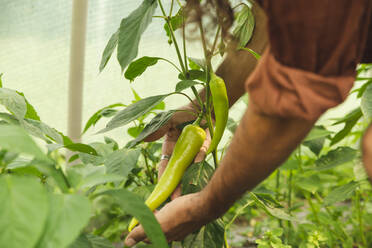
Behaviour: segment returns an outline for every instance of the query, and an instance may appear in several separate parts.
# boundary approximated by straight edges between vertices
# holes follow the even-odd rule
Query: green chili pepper
[[[164,172],[155,188],[151,194],[148,198],[145,203],[152,211],[161,205],[172,193],[179,183],[185,171],[199,151],[206,137],[205,131],[197,125],[192,124],[186,126],[183,130],[175,145],[172,155]],[[137,225],[138,221],[134,218],[133,218],[129,225],[128,230],[130,231]]]
[[[212,96],[214,112],[215,116],[215,127],[213,137],[207,153],[208,154],[216,149],[221,139],[225,129],[227,123],[228,117],[229,106],[227,93],[225,84],[223,79],[212,73],[211,75],[211,79],[209,84]]]

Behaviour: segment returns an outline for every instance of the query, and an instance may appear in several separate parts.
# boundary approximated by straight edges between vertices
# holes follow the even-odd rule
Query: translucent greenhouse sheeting
[[[4,73],[3,79],[4,87],[15,89],[23,92],[36,109],[44,122],[66,134],[67,128],[67,110],[68,78],[72,1],[28,0],[0,0],[1,13],[0,18],[0,72]],[[90,116],[99,109],[108,105],[119,102],[129,104],[133,98],[131,86],[143,97],[170,92],[175,87],[178,72],[163,61],[150,68],[140,77],[135,82],[131,83],[122,76],[120,67],[116,59],[115,52],[103,72],[99,73],[98,69],[102,53],[108,40],[118,27],[122,18],[126,16],[141,3],[137,0],[124,0],[120,1],[106,0],[88,0],[88,13],[84,81],[83,112],[83,126]],[[169,47],[163,26],[163,19],[155,18],[142,37],[138,56],[161,56],[177,63],[176,54],[173,47]],[[103,135],[92,135],[104,126],[108,119],[102,120],[96,127],[82,137],[85,142],[93,141],[103,137]],[[173,96],[166,99],[166,109],[175,108],[187,103],[187,99],[179,96]],[[124,128],[120,128],[105,134],[116,139],[122,144],[129,140]],[[201,46],[195,42],[187,47],[191,56],[202,58]],[[244,111],[246,105],[239,103],[230,114],[234,119],[238,119]],[[351,101],[342,108],[343,113],[353,108],[355,101]],[[167,10],[171,1],[164,1]],[[161,15],[158,7],[156,15]]]

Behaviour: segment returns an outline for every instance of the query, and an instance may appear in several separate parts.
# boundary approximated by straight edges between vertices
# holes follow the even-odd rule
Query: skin
[[[156,213],[156,217],[169,241],[184,239],[187,235],[224,214],[232,204],[246,192],[254,187],[273,172],[286,159],[313,127],[315,121],[305,121],[301,119],[287,119],[263,115],[255,110],[251,101],[237,129],[229,148],[208,185],[200,192],[179,197],[180,193],[179,188],[173,195],[173,200]],[[256,59],[246,51],[234,51],[229,53],[227,57],[215,73],[225,79],[230,106],[234,104],[245,92],[244,85],[246,80],[255,67]],[[165,136],[162,150],[164,154],[171,154],[175,143],[179,135],[179,130],[175,127],[181,123],[195,118],[185,112],[179,112],[174,115],[168,123],[148,138],[147,141],[153,141]],[[254,5],[254,10],[257,23],[253,38],[248,47],[261,54],[262,54],[267,43],[266,27],[265,26],[266,18],[262,10]],[[372,127],[365,135],[363,144],[364,156],[367,170],[372,176]],[[141,225],[137,226],[126,238],[125,245],[130,247],[141,241],[148,241]],[[195,160],[197,162],[204,159],[210,140],[207,138]],[[159,174],[161,175],[168,161],[163,159],[159,165]],[[189,104],[181,109],[195,110]],[[199,94],[204,98],[204,91]]]

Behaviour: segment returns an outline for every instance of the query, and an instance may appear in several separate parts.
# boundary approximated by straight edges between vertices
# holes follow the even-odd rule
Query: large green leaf
[[[23,248],[30,248],[34,247],[42,232],[47,218],[48,208],[48,198],[45,190],[36,178],[31,178],[12,176],[9,175],[0,177],[0,231],[0,247]]]
[[[103,194],[112,196],[115,200],[125,212],[130,214],[134,216],[142,225],[147,236],[153,245],[157,248],[164,248],[168,247],[165,237],[162,231],[160,226],[151,210],[146,206],[141,198],[135,194],[123,189],[117,190],[109,190],[101,193]]]
[[[316,170],[326,170],[341,165],[351,162],[356,158],[357,154],[357,150],[353,149],[349,147],[338,147],[338,148],[329,152],[325,155],[321,156],[315,163],[317,167],[316,166]]]
[[[295,185],[300,188],[306,191],[310,192],[314,194],[321,186],[321,181],[318,175],[313,175],[309,176],[297,177]]]
[[[90,234],[83,234],[79,236],[68,248],[114,248],[114,247],[110,242],[110,241],[102,237],[97,236]]]
[[[335,203],[351,198],[351,197],[360,184],[359,182],[355,182],[353,181],[349,183],[338,187],[336,188],[327,195],[324,199],[324,204],[327,205],[332,205]]]
[[[224,222],[219,219],[217,220],[212,222],[208,224],[201,228],[199,232],[195,234],[195,233],[188,235],[182,242],[182,247],[187,248],[195,248],[193,247],[202,248],[220,248],[224,247]]]
[[[134,79],[142,74],[147,68],[156,64],[160,58],[158,57],[151,57],[145,56],[143,57],[138,59],[130,63],[124,74],[125,78],[126,78],[131,81],[134,81]]]
[[[79,236],[80,232],[88,222],[90,217],[90,202],[86,197],[78,195],[54,195],[50,194],[49,200],[50,204],[50,208],[48,218],[44,230],[43,236],[39,241],[37,247],[40,248],[47,248],[51,247],[56,248],[64,248],[75,240]]]
[[[16,153],[22,153],[34,156],[36,158],[45,161],[50,161],[48,157],[44,154],[32,139],[25,131],[25,130],[17,126],[4,125],[0,125],[0,146],[1,148],[10,150]]]
[[[95,124],[103,117],[101,116],[105,116],[105,111],[110,110],[113,108],[118,107],[125,107],[126,105],[119,103],[114,103],[116,104],[112,104],[101,109],[96,112],[90,117],[85,126],[82,134],[84,134],[91,126],[95,126]]]
[[[362,97],[361,104],[361,110],[365,118],[372,120],[372,84],[370,84],[366,89]]]
[[[168,122],[175,112],[174,110],[171,110],[166,112],[162,112],[158,114],[147,124],[139,135],[133,140],[127,144],[128,149],[129,148],[133,147],[142,141],[151,134],[158,130],[160,128]]]
[[[118,112],[108,123],[104,129],[97,133],[101,133],[106,132],[111,130],[125,125],[150,111],[151,110],[170,94],[165,94],[163,95],[159,95],[153,96],[146,98],[144,98],[130,105],[124,109]]]
[[[115,151],[114,152],[107,156],[107,157],[104,163],[107,169],[107,173],[119,175],[123,177],[123,178],[127,178],[128,174],[132,171],[131,170],[137,166],[137,162],[139,157],[141,153],[141,149],[123,149]]]
[[[26,103],[27,109],[25,116],[25,118],[31,119],[35,120],[40,121],[40,118],[37,113],[35,109],[29,102],[26,98],[24,94],[25,93],[19,92],[17,90],[17,93],[23,97]]]
[[[250,195],[253,200],[257,206],[265,211],[268,215],[281,219],[291,221],[295,221],[296,219],[284,211],[283,209],[271,207],[272,206],[267,205],[262,201],[253,193],[251,191]]]
[[[120,175],[107,173],[106,167],[102,165],[100,166],[96,166],[88,164],[89,165],[77,165],[70,167],[67,171],[69,181],[72,186],[78,189],[88,188],[102,184],[110,182],[114,182],[121,181],[126,178]]]
[[[15,91],[10,89],[4,88],[0,88],[0,104],[4,105],[7,109],[9,111],[16,116],[18,120],[22,120],[26,114],[27,110],[27,105],[25,99]]]
[[[138,48],[141,36],[152,20],[153,15],[157,6],[157,0],[144,0],[140,6],[135,10],[127,17],[122,20],[120,26],[119,31],[118,46],[118,50],[117,57],[123,71],[132,60],[137,56],[138,52]]]
[[[363,115],[360,106],[352,111],[344,117],[340,119],[335,123],[332,125],[337,125],[343,123],[345,123],[344,128],[340,131],[333,137],[331,141],[331,145],[333,145],[339,142],[340,141],[349,134],[358,121],[362,116]]]
[[[251,38],[252,36],[255,25],[255,19],[252,11],[248,6],[244,4],[242,9],[236,14],[235,21],[236,25],[233,31],[233,35],[239,40],[239,46],[244,47],[245,47]]]
[[[182,188],[183,194],[185,194],[194,193],[199,191],[205,187],[209,181],[214,171],[213,167],[210,165],[205,161],[197,163],[195,163],[190,166],[185,173],[182,179]]]
[[[30,134],[34,136],[42,139],[46,141],[53,141],[59,144],[63,144],[64,140],[63,141],[63,137],[60,132],[59,132],[55,129],[40,121],[32,119],[23,119],[25,120],[21,122],[22,127]]]
[[[112,54],[118,43],[119,35],[119,30],[117,30],[111,37],[106,46],[102,55],[101,61],[100,63],[99,70],[100,72],[104,69],[108,62]]]
[[[192,80],[183,80],[181,81],[176,84],[175,91],[179,92],[184,90],[190,87],[194,86],[198,84],[201,84],[197,82]]]
[[[322,126],[314,126],[310,132],[306,137],[304,140],[305,141],[317,140],[317,139],[329,137],[328,136],[333,133],[332,132],[327,130],[327,129]]]

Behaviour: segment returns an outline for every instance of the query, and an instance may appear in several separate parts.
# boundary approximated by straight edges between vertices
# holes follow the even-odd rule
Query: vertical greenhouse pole
[[[68,110],[68,136],[75,142],[79,142],[82,128],[82,114],[83,92],[84,68],[85,45],[86,29],[88,0],[73,0],[72,14],[71,33],[70,63],[69,74]]]

